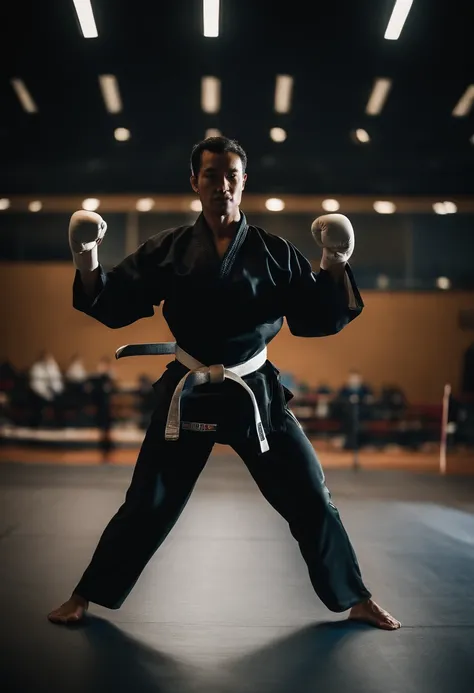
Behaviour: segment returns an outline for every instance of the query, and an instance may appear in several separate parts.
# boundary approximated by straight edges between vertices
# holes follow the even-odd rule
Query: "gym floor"
[[[346,621],[346,615],[328,612],[312,591],[305,565],[283,519],[264,500],[240,459],[219,451],[212,456],[179,522],[150,562],[123,607],[115,612],[93,605],[82,625],[63,627],[49,623],[45,614],[65,600],[88,562],[104,526],[121,503],[132,473],[131,465],[79,465],[9,462],[0,463],[0,602],[2,618],[0,633],[2,691],[117,693],[309,693],[330,691],[356,693],[472,693],[474,686],[474,476],[440,476],[431,471],[327,469],[327,482],[355,547],[365,580],[377,601],[403,622],[400,631],[386,632]]]

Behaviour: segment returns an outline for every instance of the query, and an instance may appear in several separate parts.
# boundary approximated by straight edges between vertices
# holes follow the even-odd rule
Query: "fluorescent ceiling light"
[[[24,110],[29,113],[34,113],[38,111],[38,108],[27,88],[23,81],[17,78],[11,80],[12,86]]]
[[[73,0],[78,18],[84,38],[94,38],[98,37],[98,33],[90,0]]]
[[[361,128],[360,128],[355,131],[355,136],[358,141],[362,143],[368,143],[370,140],[370,136],[366,130]]]
[[[118,84],[115,75],[99,75],[99,81],[106,108],[109,113],[119,113],[122,109],[122,104]]]
[[[286,131],[282,128],[278,127],[271,128],[270,135],[270,136],[273,141],[276,142],[280,143],[286,140],[287,136],[287,135]]]
[[[453,110],[452,115],[458,117],[462,117],[467,115],[471,109],[474,99],[474,84],[470,84],[458,102]]]
[[[274,108],[277,113],[288,113],[291,107],[291,103],[293,86],[293,77],[286,75],[278,75],[276,79],[275,96]]]
[[[392,85],[392,80],[385,78],[378,78],[374,83],[373,88],[366,107],[366,113],[369,115],[380,115]]]
[[[205,37],[217,37],[219,34],[219,0],[203,0],[203,33]]]
[[[392,40],[397,40],[400,35],[414,0],[396,0],[384,37],[385,39]]]
[[[130,139],[131,135],[130,131],[126,128],[121,127],[117,128],[116,128],[114,132],[114,136],[117,141],[126,141]]]
[[[207,113],[217,113],[220,108],[220,90],[221,84],[218,78],[210,76],[202,77],[201,84],[201,106],[203,111]]]

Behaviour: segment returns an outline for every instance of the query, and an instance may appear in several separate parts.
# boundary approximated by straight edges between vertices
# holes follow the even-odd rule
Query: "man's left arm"
[[[311,263],[290,243],[290,262],[292,278],[287,295],[285,315],[291,332],[297,336],[326,336],[337,333],[360,314],[364,306],[351,268],[348,262],[354,248],[354,234],[351,223],[345,216],[338,214],[331,214],[320,217],[314,221],[311,230],[316,243],[323,249],[319,273],[312,272]]]

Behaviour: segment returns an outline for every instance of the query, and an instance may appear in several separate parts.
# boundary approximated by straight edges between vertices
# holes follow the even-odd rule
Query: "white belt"
[[[198,361],[178,346],[176,346],[175,356],[180,363],[189,369],[188,373],[184,375],[176,387],[172,397],[169,409],[165,431],[165,440],[175,440],[179,439],[180,423],[180,406],[182,393],[186,383],[190,380],[193,387],[209,383],[223,383],[226,378],[235,382],[246,390],[251,399],[254,411],[255,424],[261,451],[265,452],[269,450],[269,446],[262,423],[258,407],[254,393],[244,381],[241,376],[249,375],[263,366],[267,358],[267,351],[266,347],[254,357],[243,363],[227,368],[220,364],[206,366]]]

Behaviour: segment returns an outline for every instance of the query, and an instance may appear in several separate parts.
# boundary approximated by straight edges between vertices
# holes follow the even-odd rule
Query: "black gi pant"
[[[164,441],[164,427],[155,420],[151,422],[143,443],[125,501],[104,531],[87,569],[74,591],[90,601],[112,609],[120,608],[148,562],[175,524],[185,506],[210,454],[215,441],[214,434],[182,431],[178,441]],[[291,533],[297,542],[308,568],[311,582],[318,596],[331,611],[340,612],[371,596],[362,580],[356,556],[325,482],[324,473],[312,446],[299,425],[288,411],[286,432],[273,432],[267,437],[271,449],[261,456],[254,440],[228,441],[243,460],[266,499],[288,522]]]

